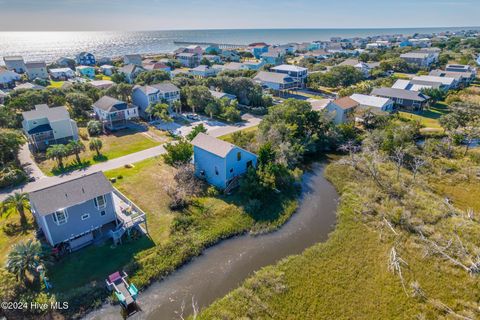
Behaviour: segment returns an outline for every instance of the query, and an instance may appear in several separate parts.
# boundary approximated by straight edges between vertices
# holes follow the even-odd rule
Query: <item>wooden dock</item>
[[[221,43],[205,42],[185,41],[174,41],[175,46],[176,45],[183,46],[193,45],[204,46],[217,46],[221,49],[243,49],[248,47],[247,45],[241,44],[231,44]]]

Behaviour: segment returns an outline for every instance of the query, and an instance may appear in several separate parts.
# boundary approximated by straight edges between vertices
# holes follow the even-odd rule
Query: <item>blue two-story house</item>
[[[68,243],[74,249],[92,242],[96,236],[100,236],[102,227],[110,224],[113,229],[118,224],[113,195],[114,188],[101,171],[84,176],[30,193],[29,196],[32,213],[43,232],[47,241],[52,247],[62,243]]]
[[[257,156],[250,152],[232,144],[200,132],[192,141],[194,149],[194,159],[195,173],[199,178],[204,179],[209,183],[221,189],[226,189],[231,183],[235,182],[236,178],[246,173],[249,167],[256,167],[257,163]]]
[[[76,60],[77,65],[92,66],[96,64],[96,60],[94,55],[92,53],[86,52],[82,52],[77,55],[75,60]]]
[[[138,85],[133,88],[132,95],[132,103],[139,108],[139,114],[142,118],[146,119],[150,119],[150,116],[146,113],[146,109],[152,104],[161,103],[167,103],[171,107],[175,101],[180,101],[180,89],[176,86],[169,82],[163,82],[163,83],[141,86]]]
[[[136,227],[145,222],[145,213],[132,202],[112,186],[110,182],[101,171],[80,177],[29,193],[31,211],[38,225],[42,230],[47,242],[54,247],[60,244],[66,244],[71,251],[79,249],[93,242],[97,239],[110,238],[117,240],[130,229]],[[144,229],[139,228],[142,232]]]

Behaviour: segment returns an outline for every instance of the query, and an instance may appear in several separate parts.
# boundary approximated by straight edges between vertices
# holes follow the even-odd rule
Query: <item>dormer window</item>
[[[68,214],[66,210],[64,208],[63,210],[59,210],[54,213],[53,216],[54,222],[58,225],[62,225],[68,222]]]
[[[106,200],[104,195],[102,195],[95,198],[94,199],[95,206],[96,206],[98,210],[102,209],[106,207]]]

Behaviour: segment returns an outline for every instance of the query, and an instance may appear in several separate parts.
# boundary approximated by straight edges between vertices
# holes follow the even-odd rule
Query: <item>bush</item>
[[[0,188],[17,185],[22,183],[26,181],[27,179],[27,174],[22,170],[14,166],[10,166],[3,168],[0,172]]]
[[[100,121],[94,120],[92,120],[88,122],[87,127],[88,132],[90,136],[97,136],[101,134],[103,130],[103,127]]]

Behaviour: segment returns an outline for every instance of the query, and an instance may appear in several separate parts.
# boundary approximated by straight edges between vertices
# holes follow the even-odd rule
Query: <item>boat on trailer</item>
[[[139,309],[136,302],[138,295],[138,290],[133,283],[128,283],[126,279],[128,276],[123,270],[122,273],[117,271],[109,276],[106,280],[107,287],[111,292],[112,290],[120,303],[127,313],[128,316],[138,311]]]

